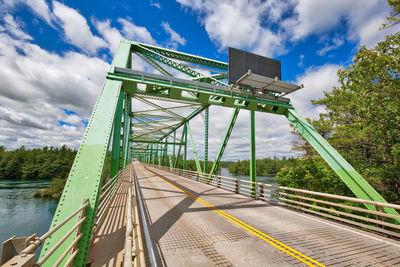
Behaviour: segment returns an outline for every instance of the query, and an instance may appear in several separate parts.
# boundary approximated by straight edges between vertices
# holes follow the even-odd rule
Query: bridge
[[[400,263],[400,205],[387,203],[379,194],[295,109],[286,95],[302,87],[281,81],[278,74],[274,79],[251,69],[232,81],[231,76],[238,64],[235,57],[227,63],[123,39],[115,55],[90,119],[49,230],[45,235],[19,238],[13,237],[3,243],[1,264],[5,266],[117,266],[215,266],[290,266],[294,265],[323,266],[392,266]],[[273,113],[288,119],[354,193],[354,198],[260,183],[256,179],[255,112]],[[218,175],[219,165],[240,111],[249,111],[250,155],[250,180],[246,181]],[[208,145],[209,109],[211,105],[232,108],[232,114],[212,167],[208,169]],[[202,116],[204,123],[204,154],[202,167],[191,132],[190,121],[197,116]],[[188,170],[187,149],[190,141],[197,170]],[[154,71],[140,71],[135,69],[138,58],[148,63]],[[110,175],[105,175],[106,163],[110,163]],[[33,254],[43,245],[38,260]]]

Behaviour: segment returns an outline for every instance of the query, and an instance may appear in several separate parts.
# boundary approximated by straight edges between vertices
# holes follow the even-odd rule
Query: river
[[[274,185],[280,185],[273,179],[276,177],[272,176],[257,176],[256,179],[257,182]],[[230,174],[227,168],[222,168],[221,170],[221,174],[219,175],[229,177],[236,178],[249,181],[250,179],[250,177],[249,176],[239,175]]]
[[[40,189],[45,187],[51,182],[48,180],[0,180],[0,242],[3,242],[14,235],[18,237],[29,236],[35,232],[38,236],[42,235],[48,230],[57,206],[57,201],[49,199],[34,198],[33,194]],[[236,175],[230,174],[226,168],[222,168],[221,172],[221,176],[233,177],[245,180],[249,180],[249,176]],[[262,177],[258,176],[256,181],[273,185],[277,185],[273,177]]]
[[[34,198],[33,194],[40,189],[46,187],[50,182],[50,180],[0,180],[0,241],[1,243],[13,236],[22,237],[31,235],[35,233],[39,236],[47,232],[51,222],[57,206],[57,200]]]

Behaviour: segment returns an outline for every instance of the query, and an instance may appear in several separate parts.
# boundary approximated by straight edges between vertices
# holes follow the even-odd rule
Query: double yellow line
[[[234,217],[223,211],[210,204],[202,199],[188,192],[173,184],[157,174],[151,171],[146,168],[146,170],[175,188],[184,193],[188,196],[219,214],[237,225],[263,240],[278,249],[282,251],[304,263],[309,266],[317,266],[324,267],[326,266],[292,248],[275,239],[256,229]]]

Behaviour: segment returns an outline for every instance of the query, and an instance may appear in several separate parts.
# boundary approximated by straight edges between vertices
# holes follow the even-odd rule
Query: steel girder
[[[234,109],[227,127],[223,140],[221,144],[215,160],[211,169],[210,173],[211,175],[215,174],[218,169],[220,162],[228,142],[228,141],[233,129],[233,127],[235,123],[240,110],[241,109],[235,108],[237,109]]]
[[[97,205],[98,198],[103,179],[103,172],[116,112],[117,106],[119,100],[122,82],[113,80],[106,79],[104,83],[100,94],[95,105],[83,138],[70,172],[63,192],[59,202],[52,222],[50,227],[52,228],[80,207],[83,199],[87,198],[89,202],[89,206],[85,209],[85,215],[86,219],[81,228],[82,236],[79,241],[77,247],[79,251],[74,261],[74,266],[85,266],[86,262]],[[129,67],[130,61],[130,53],[131,45],[129,41],[121,40],[117,51],[111,65],[110,72],[113,72],[115,67]],[[76,221],[72,219],[46,240],[40,255],[42,257],[72,228]],[[75,236],[71,235],[53,254],[45,263],[44,266],[52,266],[56,261],[72,242]],[[65,261],[71,256],[67,255]]]

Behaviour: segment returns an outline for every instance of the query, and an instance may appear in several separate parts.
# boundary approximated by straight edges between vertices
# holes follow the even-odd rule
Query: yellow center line
[[[234,217],[223,211],[219,209],[202,199],[188,192],[173,184],[157,174],[151,171],[146,168],[146,170],[175,188],[184,193],[188,196],[219,214],[244,229],[263,240],[273,246],[304,263],[309,266],[315,266],[326,267],[324,265],[311,258],[292,248],[275,239],[256,229]]]

